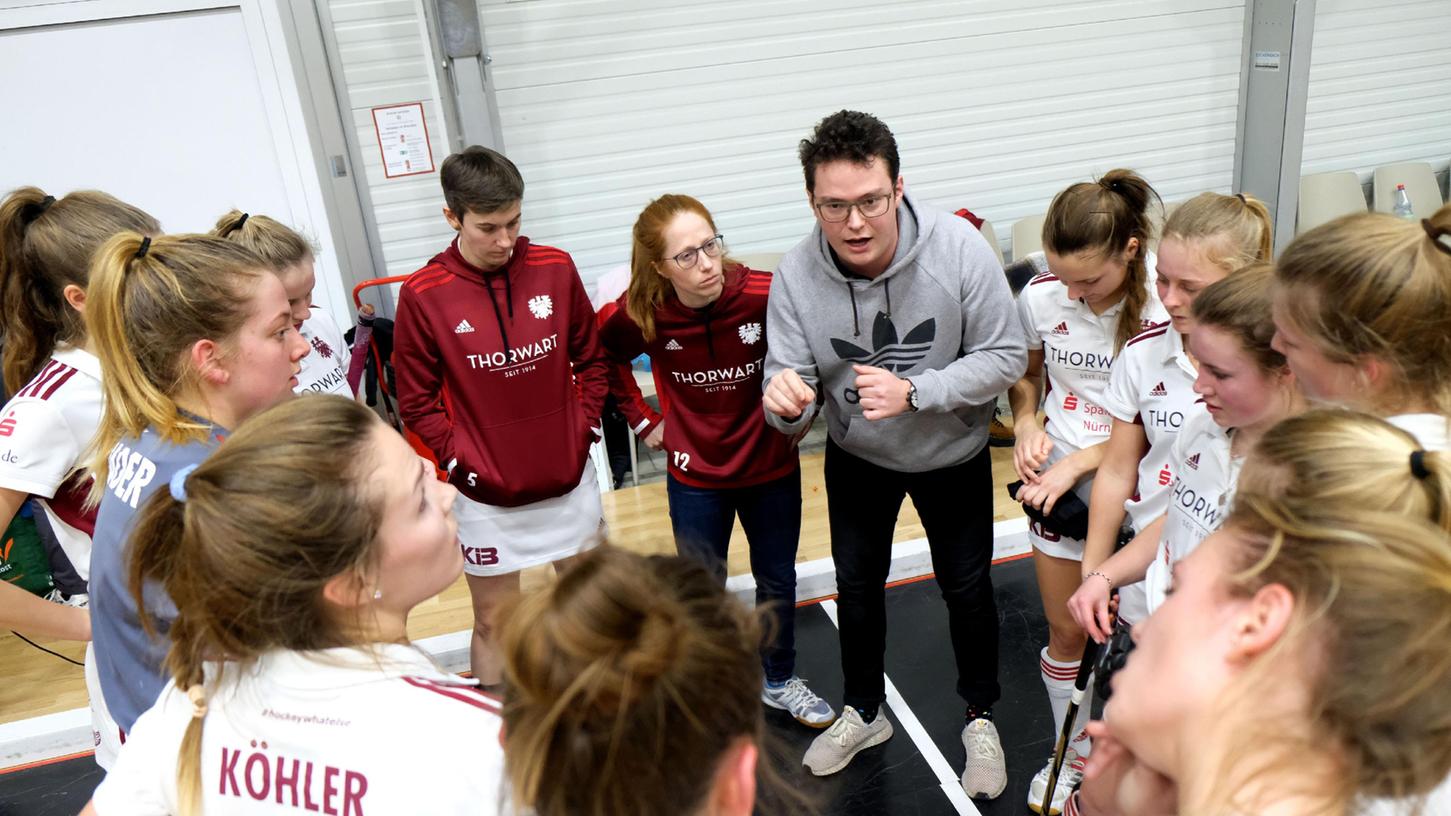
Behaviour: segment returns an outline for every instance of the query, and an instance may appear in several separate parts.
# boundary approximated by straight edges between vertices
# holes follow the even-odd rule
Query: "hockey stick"
[[[1093,638],[1088,638],[1082,655],[1069,705],[1056,743],[1045,792],[1040,812],[1044,816],[1051,816],[1050,807],[1066,754],[1067,747],[1078,711],[1085,697],[1089,679],[1093,672],[1100,646]]]

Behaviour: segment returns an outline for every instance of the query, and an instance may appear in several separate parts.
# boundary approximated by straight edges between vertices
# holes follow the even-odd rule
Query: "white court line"
[[[907,733],[939,781],[940,788],[961,816],[980,816],[980,813],[962,788],[960,778],[937,747],[888,676],[884,674],[886,702],[902,727]],[[820,604],[834,625],[838,626],[836,601],[824,600]]]

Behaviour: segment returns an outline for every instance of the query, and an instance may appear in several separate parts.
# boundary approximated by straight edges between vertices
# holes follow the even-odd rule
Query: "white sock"
[[[1064,662],[1050,658],[1046,647],[1040,652],[1040,673],[1049,697],[1053,715],[1053,729],[1054,745],[1071,701],[1080,661]],[[1091,752],[1091,741],[1084,729],[1089,719],[1093,695],[1093,687],[1091,681],[1076,715],[1069,744],[1080,756],[1087,757]]]

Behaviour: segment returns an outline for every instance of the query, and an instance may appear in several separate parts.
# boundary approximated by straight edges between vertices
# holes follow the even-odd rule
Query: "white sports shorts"
[[[464,556],[466,574],[478,576],[507,575],[534,566],[551,563],[597,546],[606,537],[600,493],[593,460],[587,456],[580,483],[567,494],[515,507],[504,507],[482,504],[459,494],[453,507],[458,524],[458,537]]]

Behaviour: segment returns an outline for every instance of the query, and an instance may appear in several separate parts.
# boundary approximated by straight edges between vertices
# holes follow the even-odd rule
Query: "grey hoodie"
[[[960,216],[920,208],[906,195],[898,212],[899,240],[896,255],[887,270],[873,280],[845,276],[836,266],[820,226],[783,257],[770,289],[767,335],[769,339],[764,375],[766,381],[785,368],[793,368],[818,395],[817,403],[792,422],[766,411],[767,422],[784,433],[802,431],[824,403],[830,438],[847,451],[880,466],[903,472],[922,472],[959,464],[976,455],[985,446],[995,398],[1020,378],[1026,369],[1026,346],[1008,284],[994,253],[979,232]],[[921,410],[882,420],[866,421],[857,400],[853,363],[877,366],[913,380]]]

